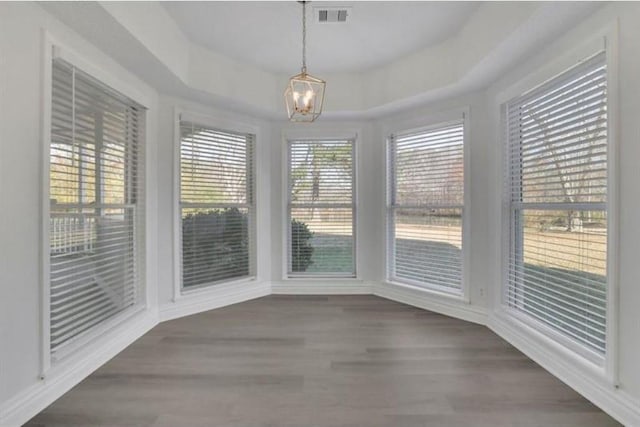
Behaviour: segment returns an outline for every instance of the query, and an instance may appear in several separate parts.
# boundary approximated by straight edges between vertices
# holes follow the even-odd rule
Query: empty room
[[[288,1],[158,1],[0,2],[0,427],[640,427],[640,225],[635,223],[640,207],[640,2]]]

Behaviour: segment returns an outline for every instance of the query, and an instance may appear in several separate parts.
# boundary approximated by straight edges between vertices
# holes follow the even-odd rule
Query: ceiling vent
[[[344,7],[318,7],[314,9],[317,23],[346,23],[351,13],[350,8]]]

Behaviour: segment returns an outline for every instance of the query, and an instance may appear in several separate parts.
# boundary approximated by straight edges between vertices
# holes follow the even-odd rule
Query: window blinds
[[[52,73],[52,104],[49,179],[50,214],[49,221],[50,262],[50,350],[54,356],[67,346],[115,315],[136,304],[143,281],[144,264],[143,157],[144,108],[60,59],[54,59]]]
[[[184,289],[216,283],[229,279],[245,277],[253,274],[253,213],[253,163],[254,135],[219,130],[187,121],[180,121],[180,184],[182,284]]]
[[[355,176],[354,172],[355,144],[353,140],[295,140],[288,143],[288,163],[289,200],[288,207],[289,229],[289,275],[355,277],[355,248],[354,225],[355,202],[354,193]]]
[[[604,354],[606,340],[607,250],[607,99],[605,53],[600,53],[538,88],[508,103],[506,112],[508,140],[507,169],[507,192],[510,202],[511,242],[506,281],[506,304],[534,318],[589,349]]]
[[[464,198],[464,126],[462,120],[436,126],[424,131],[390,135],[388,146],[389,188],[388,220],[389,236],[388,259],[390,280],[456,293],[462,292],[462,241]]]

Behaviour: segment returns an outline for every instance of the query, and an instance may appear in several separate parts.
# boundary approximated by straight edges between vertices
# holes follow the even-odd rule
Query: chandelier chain
[[[306,68],[307,70],[306,63],[306,5],[307,1],[302,1],[302,57],[302,72],[306,73]]]

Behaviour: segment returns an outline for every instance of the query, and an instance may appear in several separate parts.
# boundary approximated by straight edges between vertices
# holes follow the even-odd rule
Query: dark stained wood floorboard
[[[485,327],[371,296],[271,296],[160,324],[27,423],[29,427],[81,426],[86,427],[268,427],[413,427],[422,426],[445,427],[603,427],[620,425]]]

